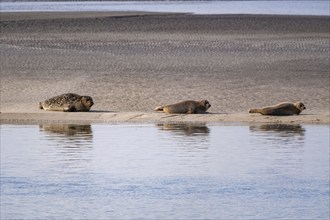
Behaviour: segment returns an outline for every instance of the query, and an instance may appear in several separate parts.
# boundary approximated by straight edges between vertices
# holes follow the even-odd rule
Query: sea
[[[132,11],[155,12],[187,13],[200,14],[251,14],[274,15],[302,15],[325,16],[330,16],[330,1],[326,0],[255,0],[235,1],[231,0],[209,1],[5,1],[1,0],[1,12],[33,12],[37,11],[48,12],[54,11],[52,12],[89,11]]]
[[[240,124],[234,123],[212,124],[55,124],[1,124],[1,180],[0,219],[7,219],[220,219],[298,219],[329,219],[329,174],[329,125],[273,124]]]

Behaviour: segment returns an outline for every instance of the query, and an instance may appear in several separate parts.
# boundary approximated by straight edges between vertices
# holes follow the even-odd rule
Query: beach
[[[305,123],[329,123],[330,82],[329,69],[329,17],[315,16],[229,15],[202,15],[134,12],[38,12],[20,13],[1,13],[1,35],[0,40],[1,62],[1,122],[29,123],[50,122],[72,123],[115,122],[202,122]],[[48,98],[69,92],[92,96],[95,104],[89,112],[78,113],[48,112],[38,109],[38,103]],[[199,115],[170,115],[152,111],[155,107],[184,100],[200,100],[207,99],[212,105],[207,114]],[[307,108],[298,116],[278,117],[247,113],[249,109],[272,105],[285,101],[294,102],[299,100],[303,102]]]

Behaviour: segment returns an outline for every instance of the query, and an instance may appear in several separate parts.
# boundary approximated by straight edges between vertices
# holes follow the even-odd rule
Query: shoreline
[[[188,123],[208,123],[212,124],[223,123],[227,123],[276,124],[317,124],[330,125],[330,115],[305,114],[290,116],[265,116],[257,114],[237,113],[230,114],[222,113],[192,114],[174,114],[158,113],[136,112],[113,112],[91,111],[89,112],[77,112],[73,113],[61,112],[4,112],[0,113],[0,124],[39,124],[46,123],[63,124],[108,123],[112,124],[121,123],[144,123],[148,124],[153,123],[171,123],[175,124]]]

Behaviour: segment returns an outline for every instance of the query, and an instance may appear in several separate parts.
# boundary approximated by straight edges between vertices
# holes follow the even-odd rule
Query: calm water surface
[[[54,124],[32,125],[10,125],[2,124],[1,129],[1,219],[62,219],[66,218],[91,219],[105,218],[110,219],[140,218],[161,219],[272,219],[280,218],[291,219],[329,219],[329,125],[237,125],[233,124],[211,125],[174,124],[118,125],[97,124],[87,125],[64,125]]]
[[[206,14],[264,14],[287,15],[323,15],[330,16],[330,2],[327,0],[273,0],[254,0],[228,1],[223,0],[219,1],[69,1],[49,2],[45,1],[41,2],[26,2],[22,1],[14,2],[1,2],[1,12],[28,11],[136,11],[159,12],[174,12],[183,13]]]

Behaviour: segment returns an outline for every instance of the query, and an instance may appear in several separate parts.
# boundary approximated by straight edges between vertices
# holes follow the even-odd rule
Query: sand
[[[68,13],[1,13],[1,35],[0,40],[1,62],[1,123],[22,122],[41,123],[45,121],[50,122],[84,123],[103,122],[238,122],[283,123],[329,123],[330,84],[329,65],[329,17],[307,16],[273,16],[169,14],[118,12],[114,13],[72,12]],[[92,112],[78,113],[48,112],[38,109],[38,102],[66,92],[72,92],[93,97],[95,104],[92,108]],[[187,100],[208,99],[212,106],[209,110],[209,114],[199,115],[169,115],[152,111],[157,106]],[[285,101],[293,102],[297,100],[303,101],[307,108],[300,116],[276,117],[264,116],[257,114],[248,114],[248,109],[276,104]]]

